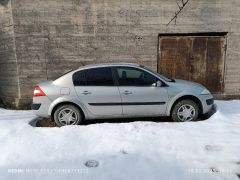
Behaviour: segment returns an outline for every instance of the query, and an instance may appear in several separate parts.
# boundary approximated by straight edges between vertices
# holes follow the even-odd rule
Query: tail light
[[[44,96],[46,95],[41,89],[39,86],[34,86],[33,97]]]

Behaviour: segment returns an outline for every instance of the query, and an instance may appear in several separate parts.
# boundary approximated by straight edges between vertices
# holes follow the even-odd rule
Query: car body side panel
[[[122,114],[121,98],[117,86],[75,86],[75,89],[78,96],[79,101],[84,105],[86,109],[96,116],[103,116],[101,117],[110,116],[121,116]]]
[[[126,116],[160,116],[165,115],[168,100],[167,87],[147,87],[121,86],[119,87],[122,99],[123,113]],[[129,92],[129,95],[128,93],[124,92]]]

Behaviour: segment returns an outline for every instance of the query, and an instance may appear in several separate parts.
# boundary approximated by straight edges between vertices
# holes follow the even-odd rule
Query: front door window
[[[155,86],[157,81],[156,77],[140,69],[133,68],[129,67],[118,67],[117,69],[117,73],[119,86]]]

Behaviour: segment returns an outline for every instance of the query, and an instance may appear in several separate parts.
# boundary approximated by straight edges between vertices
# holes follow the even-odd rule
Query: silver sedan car
[[[165,77],[143,66],[137,64],[127,63],[115,63],[111,64],[101,64],[84,66],[70,72],[53,81],[49,81],[38,84],[34,87],[32,108],[38,116],[50,118],[55,121],[58,126],[71,125],[75,125],[80,124],[83,120],[94,119],[113,118],[138,117],[171,116],[173,120],[179,122],[192,121],[196,120],[200,114],[204,114],[210,111],[214,103],[213,97],[209,91],[202,85],[184,80],[172,79]]]

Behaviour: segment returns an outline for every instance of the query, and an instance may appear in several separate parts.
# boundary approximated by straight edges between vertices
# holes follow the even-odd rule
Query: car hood
[[[175,83],[182,85],[186,85],[195,86],[201,88],[206,88],[204,86],[198,83],[185,80],[177,79],[175,79]]]
[[[202,85],[194,82],[183,80],[177,79],[176,78],[174,82],[172,82],[168,83],[168,84],[172,90],[173,91],[181,92],[181,91],[186,93],[193,94],[199,94],[206,88]]]

